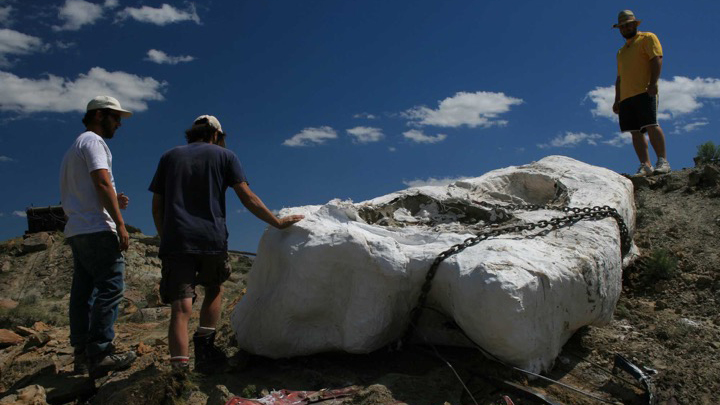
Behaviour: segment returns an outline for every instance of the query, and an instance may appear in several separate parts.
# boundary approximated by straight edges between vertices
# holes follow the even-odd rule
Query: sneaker
[[[665,158],[659,157],[654,172],[656,174],[665,174],[670,172],[671,168],[669,164]]]
[[[216,332],[212,332],[211,334],[203,336],[194,335],[193,338],[195,358],[194,365],[195,365],[194,370],[199,373],[206,374],[212,374],[226,371],[229,363],[227,357],[223,351],[214,345],[214,343]]]
[[[76,350],[74,353],[73,368],[73,374],[82,375],[88,374],[88,359],[86,353],[84,349],[80,350]]]
[[[136,354],[132,351],[129,351],[124,353],[108,354],[103,357],[98,357],[90,360],[89,375],[93,380],[104,376],[113,371],[117,371],[127,369],[137,358]]]
[[[638,170],[635,175],[632,176],[635,177],[642,177],[652,175],[654,170],[652,166],[648,166],[644,164],[641,164],[638,169]]]

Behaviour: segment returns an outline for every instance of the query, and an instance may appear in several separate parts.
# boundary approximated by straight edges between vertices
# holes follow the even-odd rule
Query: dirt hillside
[[[116,344],[122,349],[134,349],[140,356],[132,368],[93,382],[85,376],[73,375],[66,317],[72,270],[72,257],[62,233],[37,234],[0,243],[0,403],[27,404],[59,403],[82,404],[224,404],[234,396],[263,399],[266,404],[282,390],[311,391],[307,404],[508,404],[598,404],[603,403],[648,404],[644,386],[624,370],[612,375],[614,357],[619,353],[638,367],[655,389],[657,404],[719,404],[720,400],[720,249],[720,168],[713,164],[633,181],[638,212],[635,239],[642,257],[624,271],[623,292],[612,322],[607,326],[583,328],[570,340],[547,377],[565,385],[526,375],[485,359],[476,349],[412,346],[402,351],[383,350],[369,355],[329,354],[273,361],[237,352],[228,320],[232,307],[243,295],[251,260],[239,254],[232,255],[235,271],[227,286],[219,342],[231,358],[232,370],[212,376],[191,375],[180,379],[169,372],[166,333],[169,308],[160,304],[156,286],[160,276],[157,239],[138,232],[131,235],[131,248],[127,254],[127,287],[118,324]]]

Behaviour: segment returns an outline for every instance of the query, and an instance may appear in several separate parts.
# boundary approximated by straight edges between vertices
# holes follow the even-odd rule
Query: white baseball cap
[[[122,118],[127,118],[132,116],[132,112],[129,111],[122,108],[118,100],[110,96],[95,96],[87,105],[87,111],[95,110],[100,109],[110,109],[119,112]]]
[[[205,127],[210,127],[222,133],[224,133],[222,129],[221,125],[218,119],[211,115],[201,115],[194,120],[192,128],[193,129]]]

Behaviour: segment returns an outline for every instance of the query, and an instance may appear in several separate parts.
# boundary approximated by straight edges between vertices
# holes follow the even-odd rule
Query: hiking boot
[[[642,177],[652,175],[654,170],[652,166],[648,166],[644,164],[641,164],[637,172],[632,176],[635,177]]]
[[[90,377],[94,380],[104,376],[113,371],[117,371],[127,369],[134,362],[137,357],[133,351],[129,351],[124,353],[109,354],[101,355],[90,360],[89,371]]]
[[[84,349],[80,350],[76,350],[74,353],[73,366],[73,374],[82,375],[88,374],[89,367],[88,366],[88,359],[86,353]]]
[[[665,158],[659,157],[655,167],[654,174],[665,174],[670,172],[671,168],[669,164]]]
[[[197,333],[193,335],[194,351],[195,355],[194,364],[194,370],[199,373],[206,374],[212,374],[225,371],[228,365],[228,360],[224,352],[214,345],[214,343],[216,332],[211,332],[213,333],[203,336],[198,336]]]

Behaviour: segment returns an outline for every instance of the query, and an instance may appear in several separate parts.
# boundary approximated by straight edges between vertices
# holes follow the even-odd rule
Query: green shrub
[[[38,296],[35,294],[31,294],[20,298],[19,303],[20,306],[31,306],[37,303],[38,301]]]
[[[709,141],[703,144],[702,144],[697,147],[697,154],[696,159],[700,165],[701,164],[708,163],[712,161],[716,161],[720,160],[720,145],[716,146],[712,141]]]
[[[241,395],[246,398],[255,398],[259,395],[257,387],[251,384],[246,386],[242,389]]]
[[[627,307],[622,304],[618,304],[615,309],[614,315],[618,318],[623,319],[627,319],[630,314],[630,312]]]
[[[673,257],[671,253],[664,249],[654,249],[651,253],[647,261],[646,262],[647,276],[653,279],[672,279],[677,273],[677,259]]]
[[[16,325],[26,326],[28,327],[39,321],[52,325],[59,326],[67,325],[69,321],[67,311],[57,311],[58,305],[50,303],[40,303],[36,301],[31,304],[25,303],[22,299],[17,307],[10,309],[0,309],[0,328],[9,328]]]

